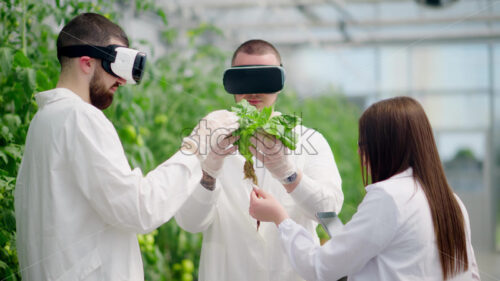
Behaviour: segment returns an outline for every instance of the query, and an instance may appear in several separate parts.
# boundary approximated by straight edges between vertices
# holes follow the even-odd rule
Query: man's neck
[[[87,83],[81,79],[77,79],[79,78],[75,76],[66,75],[62,73],[60,74],[59,80],[56,86],[58,88],[66,88],[77,94],[79,96],[85,101],[89,103],[90,103],[89,87],[88,83]]]

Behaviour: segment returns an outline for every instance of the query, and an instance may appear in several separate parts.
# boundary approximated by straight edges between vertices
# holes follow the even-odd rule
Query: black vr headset
[[[244,65],[242,66],[237,66],[229,68],[224,72],[223,79],[223,84],[226,91],[231,94],[249,94],[253,93],[260,94],[260,93],[267,94],[273,94],[283,89],[285,78],[285,72],[282,66],[256,65]]]
[[[110,45],[105,47],[92,45],[74,45],[58,48],[58,55],[74,58],[75,57],[88,56],[94,58],[102,59],[102,66],[105,71],[114,76],[124,79],[131,84],[139,84],[142,78],[146,61],[146,54],[142,52],[122,46],[116,45]]]

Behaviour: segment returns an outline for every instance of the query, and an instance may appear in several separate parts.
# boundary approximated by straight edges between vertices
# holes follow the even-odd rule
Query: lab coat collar
[[[388,178],[390,179],[394,179],[406,177],[412,177],[413,175],[413,171],[412,167],[410,167],[404,171],[392,176],[392,177]]]
[[[409,177],[413,177],[413,171],[412,167],[410,167],[404,171],[394,175],[391,177],[383,181],[388,181],[397,179],[402,178]],[[374,186],[374,184],[370,184],[365,187],[365,190],[368,191]]]
[[[68,98],[75,99],[79,99],[83,101],[83,99],[82,98],[72,91],[66,88],[57,88],[42,92],[41,92],[35,95],[35,99],[40,109],[41,108],[48,104],[59,100]]]

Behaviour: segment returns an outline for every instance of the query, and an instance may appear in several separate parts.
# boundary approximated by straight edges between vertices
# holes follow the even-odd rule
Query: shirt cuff
[[[222,188],[219,185],[218,181],[216,181],[216,186],[214,190],[213,191],[209,190],[204,187],[199,183],[196,188],[192,195],[199,203],[205,204],[207,205],[215,203],[217,199],[218,198]]]
[[[281,222],[278,226],[278,229],[280,233],[281,233],[290,229],[296,224],[292,219],[288,218],[287,218]]]
[[[312,192],[310,187],[311,185],[310,181],[311,181],[307,176],[303,174],[303,175],[300,182],[299,183],[291,193],[289,193],[292,197],[297,203],[301,203],[305,201],[310,196]]]

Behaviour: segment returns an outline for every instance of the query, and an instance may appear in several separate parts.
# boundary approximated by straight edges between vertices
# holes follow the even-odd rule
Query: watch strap
[[[282,182],[280,183],[287,185],[285,184],[290,184],[296,181],[298,176],[297,172],[293,172],[291,175],[279,181]]]

